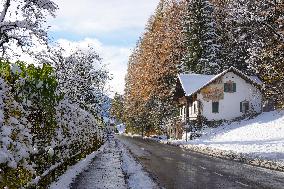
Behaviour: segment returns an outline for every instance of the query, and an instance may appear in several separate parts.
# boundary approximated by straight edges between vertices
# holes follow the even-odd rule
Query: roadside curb
[[[202,147],[194,145],[189,144],[183,145],[179,144],[175,144],[168,142],[159,141],[155,140],[158,142],[164,144],[175,146],[192,151],[213,157],[231,160],[255,166],[269,169],[284,172],[284,163],[279,162],[262,158],[260,157],[252,157],[247,154],[232,152],[234,151],[221,150],[208,147]]]

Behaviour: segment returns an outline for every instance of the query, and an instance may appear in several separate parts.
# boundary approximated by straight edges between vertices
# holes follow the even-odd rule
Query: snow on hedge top
[[[213,78],[216,76],[214,75],[210,75],[192,74],[180,74],[179,77],[179,79],[181,83],[182,87],[184,90],[186,94],[186,96],[189,96],[205,85],[207,83]]]

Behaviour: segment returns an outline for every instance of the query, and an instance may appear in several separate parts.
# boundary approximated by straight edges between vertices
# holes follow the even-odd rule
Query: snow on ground
[[[199,138],[192,141],[187,142],[179,140],[174,140],[170,141],[171,143],[184,145],[182,146],[186,148],[186,144],[196,145],[202,147],[208,147],[217,149],[233,151],[234,152],[246,154],[252,157],[258,157],[271,160],[277,161],[284,162],[284,111],[275,111],[271,112],[267,112],[260,115],[253,119],[245,120],[239,122],[235,122],[228,125],[224,125],[217,128],[206,128],[202,131],[203,133],[202,137]]]
[[[77,175],[79,175],[79,174],[87,169],[90,163],[97,155],[99,153],[104,150],[105,146],[104,144],[98,151],[94,152],[86,157],[86,158],[80,161],[76,164],[68,168],[69,169],[54,182],[50,185],[50,189],[69,189],[72,182],[73,182]]]
[[[122,169],[121,150],[119,144],[116,140],[111,140],[107,142],[106,141],[106,145],[103,151],[96,156],[90,164],[88,169],[80,174],[75,180],[72,184],[72,189],[101,189],[105,188],[110,189],[127,189],[124,173]]]
[[[123,145],[121,144],[122,154],[122,162],[123,160],[122,168],[127,176],[129,178],[127,179],[128,187],[131,189],[145,189],[145,188],[149,189],[154,188],[159,188],[149,176],[148,173],[144,172],[143,169],[142,165],[136,162],[135,160],[129,152],[129,150],[124,147],[122,147]]]
[[[132,156],[129,151],[119,140],[115,139],[111,139],[105,143],[105,144],[98,152],[94,152],[85,159],[81,161],[75,165],[69,168],[66,173],[59,178],[58,181],[53,183],[50,187],[50,189],[62,189],[75,188],[79,189],[88,188],[109,188],[114,189],[118,188],[121,189],[125,188],[134,189],[141,189],[148,188],[146,189],[159,188],[155,183],[143,169],[142,165],[137,162]]]

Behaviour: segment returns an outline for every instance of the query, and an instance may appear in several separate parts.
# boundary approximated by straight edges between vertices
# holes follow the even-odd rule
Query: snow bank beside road
[[[187,142],[179,140],[172,140],[166,141],[172,144],[178,144],[184,147],[189,147],[193,145],[197,147],[205,148],[209,148],[230,151],[237,153],[245,154],[251,157],[255,157],[265,159],[276,161],[284,163],[284,111],[277,112],[276,110],[272,112],[267,112],[260,115],[253,119],[248,120],[244,120],[240,122],[236,122],[226,125],[221,126],[217,128],[207,128],[202,131],[203,135],[199,138],[192,141]]]

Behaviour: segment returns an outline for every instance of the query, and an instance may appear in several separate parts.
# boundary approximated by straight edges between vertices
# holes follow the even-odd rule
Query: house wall
[[[219,113],[212,113],[212,100],[204,99],[203,95],[200,92],[197,96],[197,100],[201,101],[202,107],[201,114],[209,120],[207,121],[218,120],[223,120],[221,119],[229,120],[238,117],[243,116],[241,115],[245,114],[240,111],[240,102],[247,100],[249,103],[249,110],[259,114],[262,110],[262,98],[261,91],[255,87],[248,83],[243,79],[232,72],[229,72],[222,77],[222,86],[226,82],[230,80],[236,83],[236,92],[232,93],[224,92],[224,96],[219,101]]]

